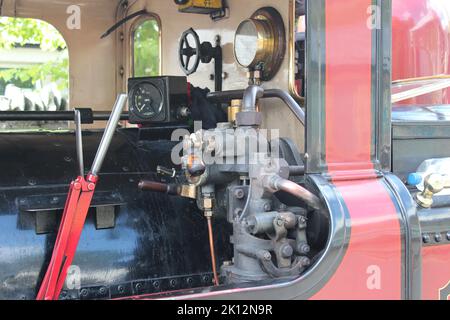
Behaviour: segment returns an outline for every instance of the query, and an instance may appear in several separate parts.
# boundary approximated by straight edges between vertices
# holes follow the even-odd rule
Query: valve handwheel
[[[183,33],[180,41],[179,50],[179,59],[181,67],[186,75],[190,75],[196,72],[200,62],[201,56],[201,47],[200,40],[198,35],[194,29],[190,28]],[[189,42],[189,38],[194,38],[194,45],[193,48]],[[192,65],[192,67],[189,66]]]

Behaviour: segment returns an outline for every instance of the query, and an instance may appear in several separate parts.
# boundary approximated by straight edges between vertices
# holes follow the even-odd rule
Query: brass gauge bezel
[[[272,79],[279,70],[284,59],[286,51],[286,32],[283,19],[280,13],[273,7],[265,7],[258,10],[248,19],[242,21],[236,31],[234,51],[235,59],[239,65],[250,70],[254,70],[258,68],[262,68],[262,73],[261,80],[268,81]],[[241,64],[236,54],[236,38],[238,32],[245,23],[252,23],[257,33],[257,51],[255,56],[251,63],[247,65]]]

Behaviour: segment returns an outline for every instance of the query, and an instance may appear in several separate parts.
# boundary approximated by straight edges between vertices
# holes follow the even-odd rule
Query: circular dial
[[[277,10],[271,7],[265,7],[258,10],[248,19],[241,22],[236,31],[234,42],[234,52],[237,63],[250,71],[260,71],[258,77],[263,81],[268,81],[272,79],[279,70],[283,61],[286,50],[286,40],[285,25],[281,15]]]
[[[252,20],[244,20],[240,25],[237,30],[235,38],[235,55],[238,63],[244,67],[250,67],[254,62],[256,60],[259,48],[259,37],[257,28],[255,24]]]
[[[131,104],[130,109],[134,114],[143,119],[151,119],[156,117],[162,113],[163,109],[163,99],[162,95],[160,91],[157,87],[152,84],[147,82],[144,82],[137,85],[133,90],[131,98]]]

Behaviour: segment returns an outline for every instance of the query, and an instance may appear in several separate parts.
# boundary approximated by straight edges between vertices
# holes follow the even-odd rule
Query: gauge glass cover
[[[250,67],[255,60],[258,52],[258,45],[259,41],[258,36],[258,32],[255,23],[250,20],[246,20],[241,23],[237,30],[235,38],[235,55],[238,63],[244,67]]]
[[[157,116],[162,112],[163,106],[163,100],[162,95],[160,91],[157,87],[150,83],[145,82],[138,85],[133,91],[132,100],[132,104],[131,108],[134,114],[144,119],[148,119],[153,118]]]

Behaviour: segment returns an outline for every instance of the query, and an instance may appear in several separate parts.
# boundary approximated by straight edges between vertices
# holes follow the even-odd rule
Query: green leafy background
[[[28,67],[8,69],[0,69],[0,80],[3,84],[12,83],[22,88],[27,88],[34,87],[38,80],[45,80],[45,82],[52,82],[57,84],[59,90],[63,91],[69,87],[69,62],[66,43],[58,31],[51,25],[41,20],[17,18],[0,17],[0,49],[7,50],[14,50],[14,48],[29,45],[34,45],[47,52],[61,52],[57,59],[41,64],[36,64]]]

